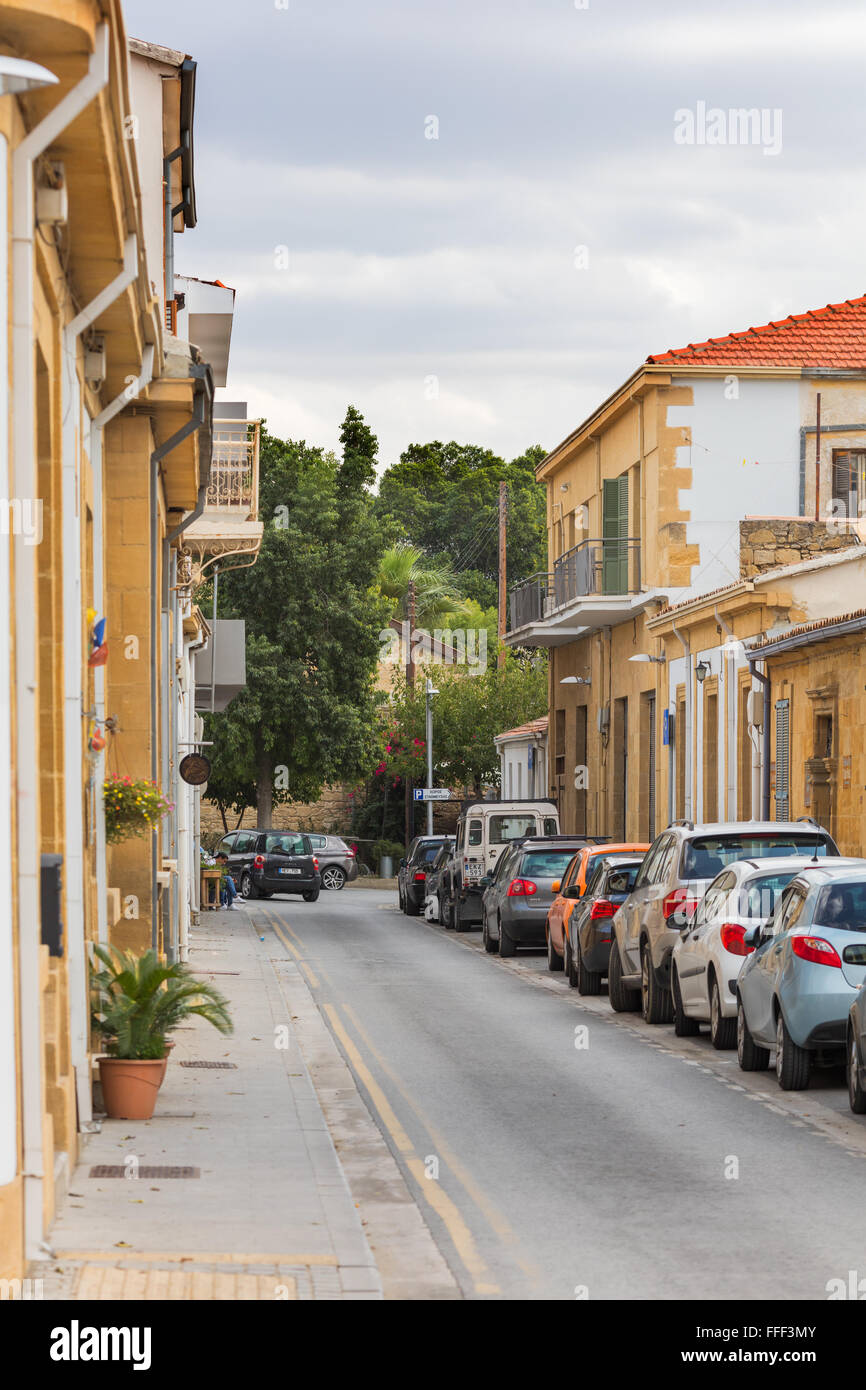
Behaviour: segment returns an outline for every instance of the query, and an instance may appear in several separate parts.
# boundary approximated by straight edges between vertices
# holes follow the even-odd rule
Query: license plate
[[[466,875],[467,879],[480,879],[482,876],[482,864],[470,862],[466,867]]]
[[[292,868],[280,867],[280,873],[284,875],[300,875],[303,871],[298,868]]]

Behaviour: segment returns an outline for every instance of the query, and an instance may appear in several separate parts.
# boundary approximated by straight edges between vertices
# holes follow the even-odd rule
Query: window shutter
[[[628,475],[624,473],[621,477],[603,480],[602,512],[603,564],[603,592],[611,594],[627,593],[628,589]]]
[[[775,789],[776,821],[790,820],[790,701],[780,700],[775,703],[776,727],[776,766]]]

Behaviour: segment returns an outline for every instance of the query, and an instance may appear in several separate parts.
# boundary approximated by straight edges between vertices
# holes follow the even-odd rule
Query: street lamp
[[[560,685],[568,684],[587,685],[591,685],[591,681],[588,677],[570,676],[566,676],[559,681]]]
[[[649,654],[637,654],[629,657],[629,662],[642,663],[651,663],[664,664],[665,660],[664,656],[653,655]]]
[[[432,789],[433,781],[432,723],[432,697],[440,692],[433,687],[432,680],[428,677],[426,681],[426,732],[427,754],[427,787]],[[433,831],[433,803],[428,798],[427,805],[427,834],[432,837]]]
[[[706,661],[702,660],[696,664],[695,675],[698,682],[702,684],[706,678],[710,674],[711,668],[710,666]]]
[[[59,78],[48,69],[34,62],[7,55],[0,55],[0,95],[23,93],[59,83]]]

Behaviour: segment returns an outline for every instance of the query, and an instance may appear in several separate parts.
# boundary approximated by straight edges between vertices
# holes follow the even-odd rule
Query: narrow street
[[[866,1126],[849,1113],[840,1074],[820,1072],[807,1093],[782,1095],[772,1072],[747,1076],[739,1071],[735,1053],[714,1053],[707,1038],[677,1040],[671,1027],[649,1028],[635,1015],[613,1015],[605,997],[583,1002],[538,954],[506,962],[484,954],[478,932],[459,936],[398,913],[395,894],[375,889],[323,894],[315,906],[281,898],[249,904],[244,912],[272,958],[279,948],[295,962],[464,1297],[634,1299],[826,1299],[826,1282],[862,1265],[866,1214],[855,1200],[866,1159]],[[346,1173],[363,1222],[367,1189]]]

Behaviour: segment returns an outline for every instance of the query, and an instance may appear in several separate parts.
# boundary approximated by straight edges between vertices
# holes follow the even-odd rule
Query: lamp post
[[[427,787],[432,789],[433,775],[432,726],[432,696],[439,693],[433,686],[431,679],[428,677],[426,681],[426,736],[427,758]],[[433,801],[427,800],[427,834],[432,837],[433,831]]]

